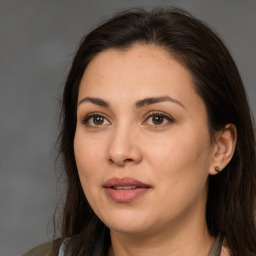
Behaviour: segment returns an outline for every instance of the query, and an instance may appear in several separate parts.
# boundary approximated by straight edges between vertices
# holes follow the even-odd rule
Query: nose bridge
[[[110,138],[109,146],[108,151],[108,158],[110,162],[115,163],[119,165],[122,165],[128,162],[137,162],[140,160],[141,156],[140,151],[138,145],[136,141],[136,136],[134,136],[136,133],[136,127],[126,121],[124,121],[119,123],[114,127],[112,131],[112,135]]]

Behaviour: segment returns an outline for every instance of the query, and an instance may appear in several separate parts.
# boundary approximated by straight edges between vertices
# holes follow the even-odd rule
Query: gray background
[[[53,213],[56,202],[56,180],[54,172],[54,161],[55,157],[54,146],[58,129],[58,101],[63,83],[74,52],[81,37],[99,22],[101,17],[107,17],[116,11],[127,7],[161,5],[171,5],[184,8],[193,14],[209,23],[225,41],[238,65],[248,92],[254,113],[256,113],[256,48],[256,0],[200,0],[160,1],[107,0],[81,1],[5,0],[0,0],[0,150],[0,256],[16,255],[38,244],[50,240],[52,233],[51,223],[48,223]]]

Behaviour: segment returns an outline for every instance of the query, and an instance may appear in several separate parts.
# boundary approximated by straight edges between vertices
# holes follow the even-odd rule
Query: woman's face
[[[206,109],[202,99],[194,92],[192,76],[189,71],[162,49],[151,46],[136,45],[126,51],[110,49],[100,53],[91,61],[85,71],[81,81],[78,98],[77,121],[74,143],[75,156],[80,180],[87,199],[96,214],[112,231],[133,234],[141,234],[153,232],[182,225],[198,218],[204,219],[207,193],[207,179],[212,163],[212,146],[208,129]]]

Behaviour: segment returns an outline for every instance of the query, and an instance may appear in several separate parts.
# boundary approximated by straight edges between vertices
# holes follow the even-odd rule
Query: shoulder
[[[53,252],[53,244],[51,241],[50,243],[46,243],[38,246],[25,253],[19,256],[52,256]]]

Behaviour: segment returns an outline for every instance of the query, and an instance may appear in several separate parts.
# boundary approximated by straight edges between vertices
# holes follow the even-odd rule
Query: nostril
[[[119,165],[123,165],[130,162],[133,162],[133,159],[129,158],[122,160],[117,159],[115,160],[114,158],[114,160],[111,158],[108,159],[109,163],[114,164],[114,163]]]
[[[124,162],[132,162],[134,160],[130,159],[125,159]]]
[[[111,159],[107,160],[111,163],[113,163],[115,162]]]

